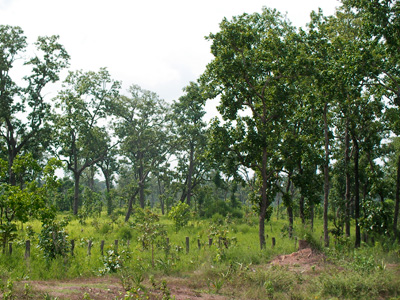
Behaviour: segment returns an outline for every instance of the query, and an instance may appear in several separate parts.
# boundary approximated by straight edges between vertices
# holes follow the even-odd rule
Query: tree
[[[115,130],[120,140],[120,147],[121,153],[127,161],[128,168],[132,173],[134,180],[131,184],[131,194],[125,219],[127,222],[132,211],[132,206],[135,198],[139,193],[139,202],[141,207],[145,208],[145,184],[149,174],[156,168],[166,163],[166,159],[170,149],[169,137],[170,131],[168,128],[169,121],[167,111],[168,113],[168,105],[154,93],[143,89],[136,85],[132,85],[129,90],[131,97],[122,96],[111,103],[110,108],[116,118],[115,123]]]
[[[260,184],[258,188],[259,198],[259,233],[260,247],[265,248],[265,238],[264,225],[267,215],[267,209],[271,202],[267,193],[281,166],[278,155],[281,145],[281,130],[285,125],[286,119],[292,112],[292,106],[291,96],[296,67],[300,68],[297,52],[299,41],[294,29],[276,10],[264,8],[261,14],[257,13],[251,15],[245,14],[235,17],[230,21],[224,19],[220,25],[220,32],[211,35],[207,38],[212,41],[211,49],[214,59],[208,66],[201,79],[203,84],[207,86],[211,98],[220,95],[221,102],[218,109],[225,123],[215,119],[210,127],[212,132],[211,143],[212,151],[216,160],[221,162],[227,171],[234,173],[241,167],[252,169],[258,176]]]
[[[20,86],[16,83],[18,79],[12,78],[12,69],[27,47],[26,39],[21,28],[4,25],[0,25],[0,139],[5,145],[1,154],[8,162],[8,171],[7,180],[12,185],[16,185],[16,180],[13,168],[14,161],[18,155],[30,152],[34,154],[35,158],[39,158],[47,147],[49,143],[50,129],[49,123],[50,109],[50,104],[44,100],[43,89],[51,83],[58,81],[60,71],[68,66],[69,56],[63,46],[58,43],[58,36],[44,37],[39,37],[35,44],[37,51],[35,56],[25,60],[24,65],[31,68],[30,74],[22,77],[27,86]]]
[[[173,113],[174,130],[177,136],[177,147],[175,155],[178,157],[178,170],[180,170],[180,176],[183,181],[183,191],[180,200],[183,202],[186,198],[186,202],[190,207],[193,190],[197,185],[201,183],[205,169],[205,163],[202,159],[206,144],[206,125],[203,119],[205,112],[203,107],[204,101],[201,88],[198,84],[192,82],[183,90],[186,94],[173,103],[172,107]]]
[[[387,120],[392,120],[391,125],[391,129],[397,136],[399,133],[398,124],[394,115],[399,114],[400,102],[400,6],[400,2],[396,0],[376,0],[372,1],[362,0],[343,0],[344,7],[354,11],[356,16],[360,21],[362,28],[362,33],[365,38],[371,40],[375,45],[375,49],[370,64],[375,68],[368,76],[369,79],[366,85],[374,90],[378,87],[382,88],[382,92],[389,101],[391,107],[387,111],[389,115]],[[394,236],[398,238],[398,219],[400,208],[400,155],[398,158],[397,171],[398,177],[396,181],[395,204],[393,227]]]
[[[97,73],[92,71],[84,73],[83,71],[70,72],[64,83],[64,89],[59,92],[57,100],[57,107],[61,112],[55,114],[54,119],[56,130],[56,143],[54,151],[66,164],[67,170],[72,172],[74,181],[74,193],[73,214],[78,215],[79,199],[79,183],[83,171],[89,167],[94,165],[105,158],[110,148],[110,138],[105,128],[106,106],[107,103],[118,96],[120,85],[119,81],[114,81],[107,70],[103,68]]]
[[[45,219],[51,218],[54,214],[52,209],[47,204],[48,199],[57,186],[57,177],[54,175],[56,168],[62,167],[60,161],[54,159],[50,159],[44,169],[40,167],[31,154],[25,154],[27,155],[15,157],[12,168],[15,175],[24,177],[24,185],[18,186],[8,183],[4,180],[8,175],[8,162],[0,159],[0,239],[2,243],[3,254],[6,250],[7,243],[15,238],[17,229],[16,221],[27,222],[31,217]],[[28,169],[32,171],[28,174],[24,171]],[[41,183],[39,184],[39,177]]]

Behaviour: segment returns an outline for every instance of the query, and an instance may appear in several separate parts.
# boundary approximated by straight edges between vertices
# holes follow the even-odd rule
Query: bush
[[[111,228],[110,224],[106,223],[102,224],[102,225],[99,230],[100,234],[104,235],[111,231],[112,228]]]
[[[127,241],[132,239],[132,229],[131,229],[128,227],[121,227],[118,232],[118,237],[123,240]]]
[[[45,259],[53,259],[59,256],[66,256],[69,251],[69,244],[67,240],[68,236],[64,228],[68,225],[68,220],[63,220],[58,222],[53,220],[42,224],[42,229],[39,235],[39,247],[43,252]]]
[[[169,213],[168,216],[173,220],[175,227],[176,232],[177,232],[182,228],[188,224],[190,217],[190,210],[189,205],[183,202],[179,202],[178,204],[171,208]]]

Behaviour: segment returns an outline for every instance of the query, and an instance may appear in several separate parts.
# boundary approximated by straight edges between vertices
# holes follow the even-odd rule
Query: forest
[[[113,78],[106,67],[93,71],[69,69],[70,56],[57,36],[38,37],[34,45],[28,45],[23,29],[17,26],[0,25],[0,235],[2,253],[0,259],[1,296],[5,299],[111,299],[91,292],[76,297],[39,293],[23,280],[77,279],[110,274],[120,278],[124,291],[112,299],[188,299],[171,295],[179,284],[175,282],[169,291],[169,277],[197,271],[204,287],[192,287],[203,293],[219,297],[205,299],[400,299],[400,249],[399,215],[400,195],[400,2],[396,0],[342,0],[334,16],[325,16],[322,11],[312,12],[306,28],[297,28],[279,11],[265,7],[258,13],[223,18],[218,32],[207,35],[213,57],[200,77],[183,88],[181,97],[170,103],[135,84],[123,92],[121,82]],[[262,270],[274,257],[295,252],[299,240],[305,240],[312,249],[311,255],[321,255],[338,268],[333,271],[324,267],[315,277],[316,262],[305,274],[277,266]],[[205,103],[217,99],[219,116],[207,121]],[[48,89],[58,86],[57,96],[48,99]],[[244,281],[244,291],[232,287]],[[104,256],[104,242],[111,245]],[[33,247],[26,253],[28,241]],[[93,252],[101,245],[101,254]]]

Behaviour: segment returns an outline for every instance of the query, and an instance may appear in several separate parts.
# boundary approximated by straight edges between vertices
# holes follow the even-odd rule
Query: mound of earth
[[[304,272],[312,270],[313,271],[317,269],[321,269],[326,263],[326,259],[325,255],[309,248],[305,248],[291,254],[285,255],[280,255],[278,256],[270,262],[273,265],[288,266],[289,269],[293,269]]]

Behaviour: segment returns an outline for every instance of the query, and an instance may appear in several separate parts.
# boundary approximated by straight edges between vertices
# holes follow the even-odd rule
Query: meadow
[[[139,217],[133,218],[131,222],[125,223],[122,214],[111,218],[103,214],[95,218],[79,219],[60,215],[59,220],[68,218],[68,225],[49,235],[49,244],[58,246],[52,249],[44,247],[41,223],[36,221],[19,225],[18,238],[12,243],[12,254],[3,253],[0,257],[1,290],[3,299],[400,299],[400,246],[386,237],[370,238],[355,250],[352,238],[331,239],[330,248],[321,247],[322,223],[316,219],[315,228],[311,231],[295,220],[294,235],[289,237],[286,220],[276,218],[275,214],[266,226],[267,246],[261,251],[259,247],[257,217],[250,213],[240,219],[215,215],[210,219],[193,219],[185,226],[178,228],[169,218],[141,210]],[[298,250],[298,240],[306,240],[313,250],[307,254]],[[31,244],[29,257],[25,257],[27,239]],[[73,254],[70,247],[72,239],[74,243]],[[65,251],[55,254],[63,246]],[[272,237],[277,243],[272,246]]]

